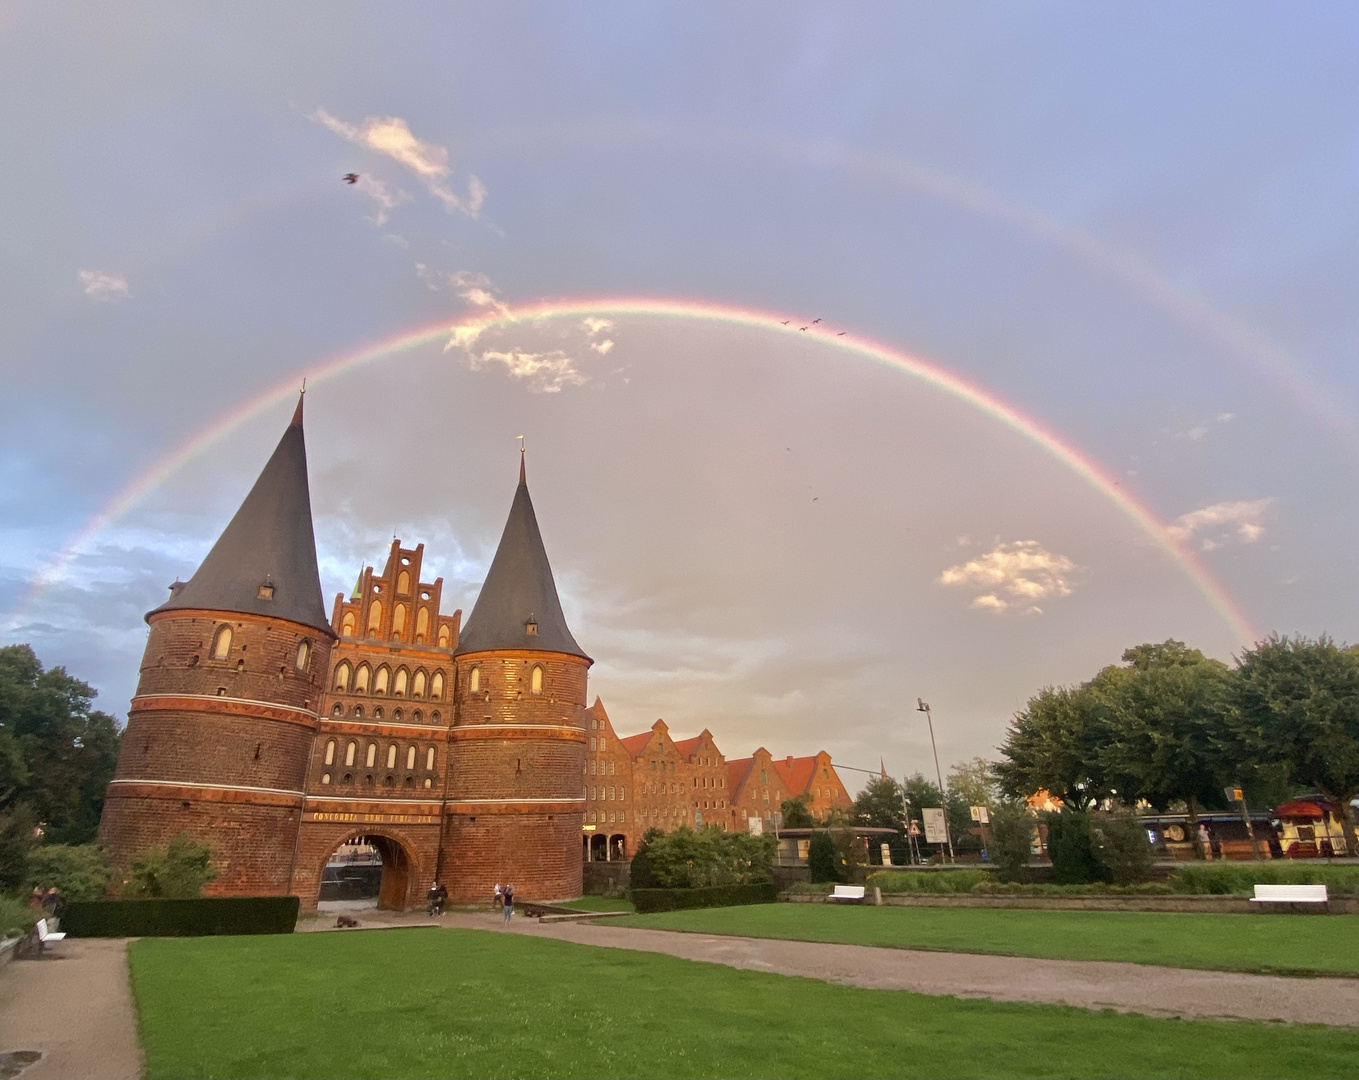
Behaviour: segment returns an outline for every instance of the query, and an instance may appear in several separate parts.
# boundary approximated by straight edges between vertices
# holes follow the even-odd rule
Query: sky
[[[838,763],[900,774],[933,769],[918,697],[930,702],[941,763],[995,755],[1013,713],[1043,686],[1083,681],[1136,643],[1177,638],[1225,660],[1271,631],[1358,640],[1359,472],[1359,10],[1350,4],[534,4],[0,3],[0,376],[0,643],[24,643],[99,689],[101,707],[125,717],[147,631],[142,616],[194,570],[271,453],[304,380],[315,527],[327,604],[391,543],[422,543],[449,605],[469,613],[509,508],[524,435],[529,483],[571,628],[595,661],[590,682],[623,735],[664,719],[677,737],[710,728],[725,755],[831,753]]]

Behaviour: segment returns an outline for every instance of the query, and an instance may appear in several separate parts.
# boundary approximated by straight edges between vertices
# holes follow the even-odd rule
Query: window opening
[[[232,640],[232,629],[226,625],[221,625],[213,638],[212,657],[219,660],[226,659],[230,651]]]

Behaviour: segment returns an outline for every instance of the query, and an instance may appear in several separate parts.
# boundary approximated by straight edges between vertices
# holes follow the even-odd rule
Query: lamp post
[[[950,863],[955,861],[954,853],[948,819],[947,795],[942,778],[932,726],[932,717],[930,706],[918,697],[917,711],[925,713],[927,717],[937,778],[943,804],[943,816],[946,842],[948,849]]]

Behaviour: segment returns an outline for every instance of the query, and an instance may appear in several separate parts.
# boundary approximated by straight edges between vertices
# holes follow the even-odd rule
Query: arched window
[[[331,782],[331,772],[324,772],[321,778],[322,785],[329,785]]]
[[[426,639],[428,633],[429,619],[429,612],[428,608],[422,606],[418,608],[416,622],[416,643],[423,643]]]
[[[451,640],[451,632],[447,624],[439,627],[437,644],[441,647],[449,647]]]
[[[215,633],[212,646],[212,658],[219,660],[226,659],[230,652],[232,641],[232,631],[229,625],[222,624]]]
[[[370,603],[367,630],[368,636],[377,636],[380,630],[380,626],[382,617],[382,605],[380,600],[374,600]]]
[[[408,571],[402,570],[399,574],[397,584],[397,593],[400,595],[408,595],[410,591],[410,577]]]
[[[441,713],[436,709],[431,715],[431,722],[436,724],[440,722],[441,718]]]
[[[404,667],[397,670],[395,678],[393,691],[396,696],[404,696],[408,688],[408,671]]]
[[[390,672],[388,668],[384,665],[377,670],[374,681],[373,693],[377,694],[386,694],[389,688]]]
[[[423,715],[420,709],[414,710],[412,718],[414,723],[423,723]]]
[[[444,677],[442,671],[435,673],[432,679],[430,697],[436,700],[441,700],[444,690]]]
[[[543,686],[543,669],[541,665],[536,665],[532,668],[530,680],[530,689],[532,694],[541,694]]]
[[[334,689],[338,692],[344,692],[348,690],[351,671],[350,664],[346,661],[342,661],[336,668],[334,683]]]
[[[345,757],[345,766],[351,767],[355,764],[356,750],[356,742],[350,741],[347,745]]]
[[[373,716],[375,720],[379,720],[383,719],[383,709],[379,706],[374,709]]]
[[[427,789],[432,788],[433,784],[433,778],[427,777],[424,781],[423,787]]]
[[[469,693],[475,694],[480,692],[481,688],[481,674],[479,666],[474,666],[469,673],[468,686]]]
[[[425,767],[427,771],[434,771],[436,762],[436,751],[435,747],[431,746],[427,748],[426,757],[426,763]]]
[[[305,639],[298,644],[295,662],[296,669],[300,671],[304,671],[308,670],[311,654],[311,642]]]
[[[376,764],[377,744],[370,742],[367,748],[365,762],[366,768],[371,768]]]
[[[343,715],[344,708],[341,703],[336,703],[332,710],[332,715],[338,717]]]
[[[399,707],[394,710],[393,719],[399,723],[403,717],[402,711]]]
[[[324,757],[324,765],[329,766],[334,764],[336,748],[336,740],[330,739],[327,744]]]
[[[386,761],[386,767],[389,769],[395,768],[397,756],[397,746],[394,744],[389,744]]]
[[[404,632],[406,619],[407,610],[406,605],[398,603],[394,609],[392,628],[392,638],[397,638]]]
[[[414,770],[416,766],[416,762],[417,750],[416,746],[412,744],[408,748],[406,759],[406,770]]]
[[[356,616],[354,612],[350,611],[345,614],[342,621],[342,627],[341,632],[343,636],[354,636],[356,625]]]
[[[353,716],[357,719],[362,719],[364,712],[362,705],[356,705],[353,710]]]
[[[423,670],[418,670],[414,675],[412,687],[412,696],[419,698],[424,697],[427,683],[426,675]]]
[[[367,693],[369,690],[370,676],[370,670],[367,664],[361,664],[356,671],[354,683],[354,689],[356,693]]]

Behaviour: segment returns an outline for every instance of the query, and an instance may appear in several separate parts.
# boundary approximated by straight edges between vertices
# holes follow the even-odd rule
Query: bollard
[[[882,895],[880,887],[876,886],[873,889],[873,898],[875,906],[882,906]]]

